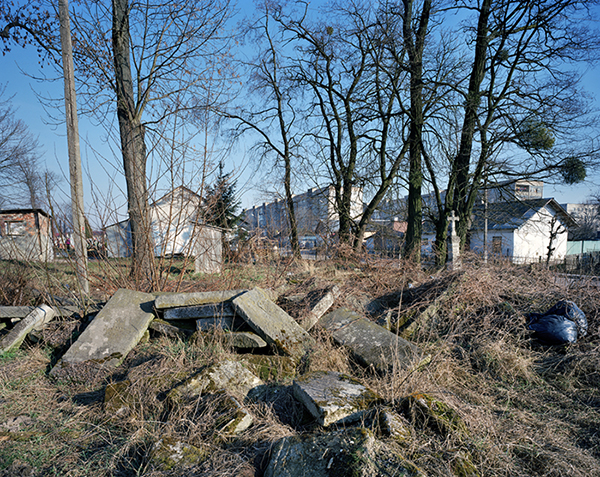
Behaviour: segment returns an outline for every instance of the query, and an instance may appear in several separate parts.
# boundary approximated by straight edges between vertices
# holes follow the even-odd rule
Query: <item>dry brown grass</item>
[[[176,286],[189,291],[260,286],[276,289],[284,296],[321,290],[336,283],[343,291],[335,306],[347,306],[376,321],[390,312],[399,322],[406,318],[408,324],[435,301],[438,305],[433,318],[412,338],[432,360],[423,370],[409,372],[399,367],[385,377],[376,376],[356,365],[347,351],[339,349],[325,332],[317,328],[311,331],[319,346],[298,365],[297,373],[330,370],[352,374],[380,393],[389,405],[401,411],[405,397],[422,392],[452,409],[467,431],[441,430],[415,413],[408,413],[413,438],[400,446],[401,452],[431,476],[470,475],[468,463],[474,464],[481,476],[600,476],[600,342],[598,334],[600,303],[599,290],[584,286],[568,289],[555,284],[555,276],[546,270],[517,268],[507,264],[487,267],[467,263],[461,272],[426,272],[413,264],[374,260],[353,261],[349,258],[329,263],[274,261],[250,265],[232,265],[221,276],[187,277]],[[60,352],[54,350],[71,340],[82,322],[66,319],[52,324],[39,344],[26,343],[20,351],[0,358],[0,426],[21,415],[28,418],[17,432],[0,431],[0,475],[146,476],[188,475],[221,476],[261,475],[274,442],[283,437],[313,431],[318,427],[291,395],[291,380],[280,373],[268,383],[262,401],[245,403],[255,419],[252,428],[235,437],[214,433],[214,425],[222,418],[221,395],[191,399],[175,405],[166,397],[169,390],[196,371],[226,359],[239,359],[224,343],[218,333],[184,342],[155,336],[147,343],[138,345],[122,366],[109,375],[81,383],[55,381],[47,373]],[[526,313],[544,311],[562,298],[577,302],[589,318],[589,336],[568,347],[544,347],[532,340],[525,328]],[[207,458],[190,468],[165,470],[151,464],[152,448],[159,438],[172,438],[206,451]],[[125,411],[111,412],[103,403],[107,384],[128,381]],[[280,303],[299,319],[307,310],[307,306],[284,300]]]

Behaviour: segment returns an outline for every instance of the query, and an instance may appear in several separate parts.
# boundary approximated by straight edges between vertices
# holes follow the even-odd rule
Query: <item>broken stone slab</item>
[[[238,296],[247,290],[226,290],[224,291],[218,291],[198,292],[186,293],[166,294],[157,296],[154,305],[158,310],[163,309],[183,307],[218,303],[228,301]]]
[[[47,305],[41,305],[33,310],[17,324],[13,328],[9,333],[0,340],[0,354],[3,354],[19,347],[25,339],[28,333],[35,329],[40,329],[43,325],[51,320],[55,316],[56,312],[53,308]]]
[[[61,371],[70,366],[82,363],[90,362],[105,368],[115,367],[121,364],[127,355],[138,343],[143,336],[154,317],[153,310],[154,296],[146,293],[124,289],[119,289],[96,316],[79,337],[75,343],[71,346],[51,371],[52,376],[61,376]]]
[[[336,284],[328,291],[325,294],[315,305],[310,311],[304,319],[301,326],[308,332],[328,310],[339,296],[341,292],[340,288]]]
[[[412,438],[412,428],[407,419],[396,412],[385,404],[376,406],[368,411],[364,413],[360,421],[360,425],[374,432],[377,436],[394,439],[397,443],[405,444],[410,442]]]
[[[235,312],[231,302],[223,302],[221,303],[215,303],[204,305],[173,308],[169,308],[164,311],[164,320],[192,320],[204,318],[223,317],[235,317]]]
[[[163,320],[157,319],[153,319],[148,328],[162,335],[166,336],[170,338],[179,339],[185,340],[191,336],[194,332],[193,330],[185,329],[175,326],[172,324]]]
[[[401,336],[407,340],[412,338],[421,330],[425,329],[430,326],[432,322],[437,316],[440,309],[449,298],[450,296],[450,289],[448,289],[435,299],[433,303],[426,308],[421,314],[414,318],[410,324],[402,329]]]
[[[300,435],[284,438],[276,443],[264,476],[269,477],[321,477],[342,476],[365,477],[424,477],[424,473],[412,463],[401,456],[396,448],[376,439],[371,432],[362,428],[350,428],[320,435],[306,436]]]
[[[296,374],[296,363],[291,357],[275,355],[244,354],[239,356],[243,363],[255,374],[264,381],[269,381],[273,380],[277,381],[288,380],[292,379]]]
[[[220,329],[225,331],[229,331],[234,329],[234,317],[215,317],[213,318],[203,318],[196,320],[196,329],[203,332],[208,331],[215,329]]]
[[[222,411],[223,415],[217,420],[217,431],[226,435],[236,435],[248,429],[253,423],[253,416],[241,405],[237,399],[231,396],[225,396],[218,407],[218,410]]]
[[[24,318],[36,308],[35,306],[0,306],[0,319],[10,319],[14,324]],[[55,310],[55,316],[69,317],[77,313],[81,312],[81,308],[74,306],[60,306],[52,308]],[[99,307],[94,304],[88,306],[87,309],[88,313],[99,311]]]
[[[406,369],[413,369],[424,363],[424,358],[420,348],[384,328],[352,311],[345,309],[339,309],[322,317],[319,322],[322,327],[331,332],[333,339],[337,344],[348,347],[363,366],[370,367],[382,374],[389,372],[396,366]]]
[[[301,327],[287,313],[268,298],[264,291],[258,287],[235,298],[233,304],[238,314],[242,316],[255,332],[269,344],[274,346],[282,354],[299,358],[311,347],[315,344],[314,339]]]
[[[363,415],[365,411],[382,400],[376,393],[349,376],[335,372],[314,372],[294,381],[293,388],[294,397],[301,402],[322,426],[328,426],[335,423],[344,423],[356,421]]]
[[[448,404],[426,393],[414,393],[401,399],[398,405],[403,413],[414,417],[423,425],[431,428],[442,435],[447,436],[451,434],[462,436],[468,435],[468,429],[464,421],[458,412]]]
[[[180,396],[192,397],[224,390],[233,395],[244,399],[252,389],[265,383],[245,367],[242,363],[232,360],[228,360],[206,368],[198,374],[189,378],[181,385],[173,389],[169,394],[169,398],[176,401]]]
[[[257,334],[249,332],[225,332],[223,336],[224,343],[229,346],[236,348],[245,349],[251,349],[262,348],[267,347],[267,343],[261,338]]]
[[[14,319],[12,318],[22,319],[31,313],[36,307],[34,306],[0,306],[0,319]]]

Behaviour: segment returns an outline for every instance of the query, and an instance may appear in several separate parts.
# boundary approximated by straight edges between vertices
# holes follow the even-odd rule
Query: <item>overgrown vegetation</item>
[[[306,301],[285,299],[336,284],[343,290],[334,307],[349,307],[380,323],[386,322],[401,334],[411,332],[411,340],[432,357],[429,365],[418,371],[397,370],[384,378],[371,374],[354,363],[348,353],[334,345],[323,330],[311,330],[319,347],[294,370],[298,374],[316,370],[332,370],[350,374],[371,387],[408,419],[411,438],[393,443],[400,453],[430,476],[593,476],[600,468],[600,356],[598,334],[600,299],[597,289],[584,282],[566,289],[550,271],[500,264],[484,267],[472,262],[459,272],[424,272],[412,263],[364,261],[334,262],[265,262],[252,265],[231,264],[221,276],[194,276],[188,271],[178,287],[190,291],[261,286],[278,291],[280,305],[299,321],[307,309]],[[69,318],[52,321],[38,343],[26,342],[19,351],[0,357],[0,475],[135,476],[197,475],[208,476],[261,476],[274,443],[282,437],[319,429],[292,396],[290,370],[264,374],[269,384],[266,399],[246,405],[254,417],[254,426],[236,437],[214,433],[214,423],[223,417],[218,397],[185,401],[174,407],[166,394],[181,380],[208,365],[228,359],[243,359],[224,344],[219,334],[197,336],[185,342],[154,335],[135,349],[112,375],[79,383],[58,381],[47,375],[53,364],[86,324],[86,319]],[[532,340],[525,328],[526,313],[544,311],[561,299],[574,300],[587,315],[590,334],[570,347],[545,347]],[[153,456],[159,439],[188,443],[200,452],[195,467],[158,467]],[[70,277],[72,272],[53,270],[20,275],[24,278],[22,292],[2,295],[0,305],[35,304],[50,276]],[[106,386],[128,380],[127,409],[121,413],[104,404]],[[92,273],[92,287],[109,295],[117,284],[99,273]],[[11,290],[15,267],[24,265],[4,262],[0,290]],[[410,325],[432,305],[434,312],[416,328]],[[427,406],[438,414],[423,411]]]

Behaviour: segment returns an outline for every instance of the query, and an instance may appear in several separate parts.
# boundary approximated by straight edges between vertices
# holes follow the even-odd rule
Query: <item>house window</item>
[[[500,236],[496,236],[492,237],[492,253],[495,254],[500,255],[502,252],[502,237]]]
[[[26,231],[25,222],[23,221],[7,221],[5,223],[4,232],[6,236],[18,236],[25,235]]]

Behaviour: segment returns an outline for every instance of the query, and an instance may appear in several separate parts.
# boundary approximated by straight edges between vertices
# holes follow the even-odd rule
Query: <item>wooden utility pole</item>
[[[67,132],[70,179],[73,228],[73,239],[78,279],[81,291],[86,296],[89,292],[87,250],[86,246],[82,174],[75,89],[73,60],[68,0],[58,0],[60,28],[64,81],[65,101],[65,108]]]

